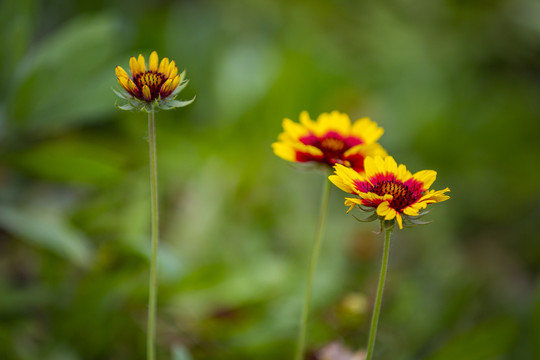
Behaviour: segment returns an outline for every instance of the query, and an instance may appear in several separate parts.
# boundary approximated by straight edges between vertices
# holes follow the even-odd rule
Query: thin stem
[[[366,360],[371,360],[373,353],[380,312],[382,300],[385,281],[387,271],[389,254],[390,244],[390,236],[393,229],[390,228],[386,230],[385,237],[384,247],[381,266],[378,287],[374,307],[370,328],[368,344],[367,351]]]
[[[150,172],[151,202],[152,250],[150,268],[149,291],[148,316],[147,329],[147,360],[155,360],[156,316],[157,290],[157,260],[159,233],[158,191],[157,176],[157,166],[155,126],[154,115],[154,108],[148,114],[149,142]]]
[[[305,294],[301,318],[296,351],[295,356],[295,360],[301,360],[304,352],[307,327],[308,320],[310,312],[310,305],[311,301],[313,280],[322,242],[322,236],[324,229],[325,222],[328,205],[330,189],[330,181],[325,178],[324,184],[321,197],[321,202],[317,230],[313,244],[306,282]]]

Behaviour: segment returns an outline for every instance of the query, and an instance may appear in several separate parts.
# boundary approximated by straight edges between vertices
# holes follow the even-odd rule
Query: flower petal
[[[165,95],[169,95],[172,91],[172,87],[171,85],[173,81],[173,79],[167,79],[163,84],[161,87],[160,92],[161,95],[162,93],[162,97],[165,97]]]
[[[169,64],[169,59],[166,57],[162,59],[159,66],[158,72],[165,74],[167,71]]]
[[[431,190],[426,193],[419,201],[427,201],[428,203],[432,203],[441,202],[449,199],[450,198],[447,194],[446,196],[445,193],[450,191],[449,188],[444,188],[446,189],[435,191],[436,190]]]
[[[129,91],[134,94],[137,94],[138,90],[138,88],[136,84],[130,79],[128,79],[128,91]]]
[[[384,217],[385,220],[393,220],[396,215],[396,210],[390,207],[390,205],[388,201],[383,201],[385,202],[380,203],[377,208],[377,211],[376,211],[378,215]]]
[[[365,117],[357,120],[352,124],[351,135],[356,136],[362,139],[364,144],[371,144],[376,142],[384,133],[384,129],[378,126],[376,122],[373,121],[369,118]]]
[[[278,145],[278,152],[274,151],[276,155],[281,157],[286,160],[293,161],[303,162],[312,161],[318,161],[323,155],[322,151],[316,147],[310,146],[305,145],[299,142],[280,142],[284,145]],[[290,154],[291,150],[294,154],[294,160],[288,160],[291,158]]]
[[[281,142],[274,142],[272,145],[273,150],[275,155],[285,160],[293,162],[296,161],[296,151],[290,146]]]
[[[181,77],[180,75],[176,75],[172,81],[170,88],[170,91],[174,91],[176,87],[177,87],[180,82]]]
[[[396,179],[399,181],[404,182],[411,178],[412,176],[410,172],[406,169],[405,165],[400,164],[397,168],[396,175]]]
[[[384,171],[384,163],[382,159],[382,157],[378,156],[374,157],[366,157],[364,161],[364,169],[366,178],[370,179],[371,178],[378,174],[382,174]]]
[[[300,122],[308,131],[313,132],[313,131],[316,127],[316,125],[314,121],[312,120],[311,119],[308,112],[306,111],[302,111],[300,114]]]
[[[286,117],[283,121],[282,125],[285,132],[286,133],[290,136],[290,138],[297,140],[303,136],[307,135],[309,133],[306,128],[299,124],[294,122],[291,120],[287,118]]]
[[[353,194],[357,194],[359,191],[355,185],[357,181],[362,182],[366,180],[358,173],[354,169],[338,164],[334,167],[335,171],[335,175],[332,175],[330,180],[337,186],[344,191]]]
[[[158,55],[156,51],[153,51],[150,56],[149,61],[149,71],[153,72],[157,72],[159,60]]]
[[[127,72],[120,66],[116,66],[115,71],[116,76],[119,78],[123,77],[124,78],[129,78],[129,76]]]
[[[175,64],[175,62],[174,60],[169,63],[169,65],[166,74],[165,74],[167,78],[172,78],[177,75],[178,70]]]
[[[384,201],[389,202],[393,199],[393,196],[389,194],[382,195],[382,196],[372,192],[362,193],[361,191],[359,194],[362,198],[371,202],[377,203],[377,204]]]
[[[343,178],[339,176],[335,175],[331,175],[328,179],[336,186],[340,189],[348,193],[354,193],[354,190],[350,183],[345,182]]]
[[[129,78],[121,77],[119,77],[117,78],[119,83],[126,91],[130,92],[130,89],[128,85]]]
[[[177,76],[178,72],[178,68],[175,66],[174,66],[169,73],[169,78],[173,78]]]
[[[131,73],[134,78],[142,72],[137,61],[135,57],[131,57],[129,62]]]
[[[139,54],[138,61],[137,59],[139,69],[141,73],[147,72],[146,71],[146,67],[145,60],[142,54]]]
[[[344,205],[349,206],[349,209],[347,211],[348,214],[356,205],[362,205],[362,201],[360,199],[354,198],[347,198],[346,197]]]
[[[143,98],[147,101],[150,101],[151,99],[151,93],[150,88],[146,85],[144,85],[142,91]]]
[[[317,119],[313,133],[317,136],[322,136],[326,134],[331,131],[337,132],[343,136],[348,136],[350,132],[351,121],[348,115],[337,111],[334,111],[330,113],[321,113]]]
[[[391,156],[386,156],[385,158],[384,156],[384,161],[385,173],[389,173],[396,174],[398,169],[397,164],[393,157]]]
[[[436,177],[437,173],[435,171],[431,170],[423,170],[417,172],[413,175],[411,176],[413,177],[417,180],[423,183],[424,190],[426,190],[430,188],[430,187],[436,179]]]
[[[399,229],[403,229],[403,224],[402,215],[400,213],[396,213],[396,216],[395,217],[397,221],[399,228]]]
[[[402,211],[405,215],[412,216],[418,216],[418,212],[420,208],[419,206],[414,206],[417,204],[413,204],[413,205],[407,207],[402,210]]]
[[[374,156],[387,156],[386,150],[378,143],[371,144],[362,144],[354,146],[347,150],[344,154],[345,157],[351,156],[357,154],[361,155],[365,157],[369,156],[373,157]]]

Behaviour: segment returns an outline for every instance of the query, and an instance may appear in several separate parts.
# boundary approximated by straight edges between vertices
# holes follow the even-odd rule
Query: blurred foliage
[[[282,117],[297,119],[302,109],[313,115],[336,109],[357,117],[370,116],[387,130],[380,143],[411,170],[436,169],[439,176],[433,188],[450,187],[452,199],[432,210],[433,225],[395,232],[377,347],[377,358],[398,360],[495,359],[540,359],[540,255],[536,225],[540,216],[540,121],[540,6],[535,0],[435,1],[271,1],[267,0],[133,1],[4,0],[0,4],[0,345],[0,358],[10,360],[144,359],[150,216],[145,115],[118,111],[114,106],[115,65],[128,66],[129,56],[156,51],[186,69],[190,83],[181,96],[198,100],[188,108],[157,114],[158,159],[161,205],[160,291],[158,332],[160,359],[286,359],[292,356],[310,247],[313,236],[323,175],[290,165],[273,155],[269,146],[281,130]],[[346,306],[352,293],[371,304],[377,280],[381,237],[372,233],[376,225],[358,223],[344,211],[342,192],[333,189],[322,259],[317,274],[309,343],[313,351],[337,340],[356,350],[366,343],[370,306]]]

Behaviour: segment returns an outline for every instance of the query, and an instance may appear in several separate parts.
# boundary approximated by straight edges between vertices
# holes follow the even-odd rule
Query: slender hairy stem
[[[316,268],[321,246],[328,204],[330,189],[330,181],[325,178],[321,199],[320,209],[316,235],[314,241],[306,280],[304,302],[301,317],[297,346],[295,356],[295,360],[301,360],[304,352],[307,326],[310,310],[310,305],[311,301],[313,280]]]
[[[389,254],[390,244],[390,236],[393,229],[387,229],[385,234],[385,238],[384,247],[381,266],[377,291],[371,323],[370,327],[368,344],[367,351],[366,360],[371,360],[373,353],[374,347],[381,306],[386,275],[387,271]]]
[[[157,258],[159,234],[158,192],[157,175],[157,166],[155,126],[154,115],[154,108],[148,114],[149,141],[150,174],[151,196],[151,204],[152,250],[150,268],[149,291],[148,316],[147,329],[147,360],[155,360],[156,314],[157,290]]]

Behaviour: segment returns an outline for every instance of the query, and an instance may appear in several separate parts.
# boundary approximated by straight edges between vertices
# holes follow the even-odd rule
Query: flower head
[[[412,224],[419,223],[416,218],[424,213],[420,212],[429,204],[445,201],[450,197],[444,194],[451,190],[447,188],[437,191],[428,189],[436,179],[436,172],[432,170],[424,170],[411,174],[404,165],[398,165],[391,156],[383,157],[366,157],[364,166],[366,174],[360,174],[352,169],[339,165],[335,165],[335,174],[328,177],[332,183],[344,191],[358,196],[360,198],[346,198],[345,205],[350,206],[349,211],[356,206],[365,211],[373,213],[373,220],[377,218],[389,222],[393,225],[394,219],[398,222],[399,229],[403,229],[403,218]]]
[[[187,85],[188,80],[184,80],[185,75],[185,71],[179,74],[175,62],[171,61],[167,58],[163,58],[160,62],[156,51],[153,51],[150,56],[147,69],[143,55],[139,54],[138,58],[131,57],[129,64],[131,73],[131,77],[121,66],[116,66],[115,71],[118,81],[122,88],[120,92],[114,91],[117,95],[129,103],[118,107],[123,110],[142,109],[150,110],[153,106],[164,110],[189,105],[194,99],[187,101],[179,101],[175,100],[176,95]]]
[[[337,111],[320,114],[316,121],[311,120],[308,113],[304,111],[300,115],[300,124],[294,122],[287,118],[283,120],[284,131],[278,136],[278,141],[272,144],[273,150],[276,155],[286,160],[294,162],[310,162],[319,163],[331,167],[337,164],[341,164],[352,168],[359,172],[365,170],[363,165],[365,156],[386,155],[386,151],[377,143],[384,130],[368,118],[361,118],[352,123],[348,115]]]

